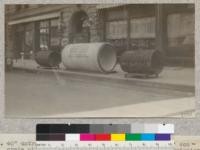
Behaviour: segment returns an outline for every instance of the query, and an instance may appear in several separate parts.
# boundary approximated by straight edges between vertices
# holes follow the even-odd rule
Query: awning
[[[51,14],[47,14],[36,16],[26,18],[20,19],[15,20],[11,21],[8,22],[8,25],[13,25],[17,24],[26,23],[30,22],[39,21],[43,20],[56,18],[60,16],[60,13],[49,13]]]
[[[117,3],[119,4],[100,4],[96,6],[97,9],[101,9],[112,8],[122,6],[127,4],[121,4]]]

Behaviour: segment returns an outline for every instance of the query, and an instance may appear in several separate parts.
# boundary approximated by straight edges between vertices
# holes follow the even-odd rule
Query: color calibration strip
[[[129,133],[127,134],[65,134],[65,141],[170,141],[171,139],[171,134],[137,134]]]
[[[39,141],[169,141],[171,140],[171,136],[174,132],[174,125],[170,124],[74,124],[68,125],[70,124],[38,124],[36,128],[36,140]]]

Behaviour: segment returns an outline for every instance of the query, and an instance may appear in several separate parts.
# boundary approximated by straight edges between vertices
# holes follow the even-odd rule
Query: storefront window
[[[58,27],[58,19],[53,19],[55,20],[51,20],[50,23],[51,26],[50,31],[51,31],[50,35],[51,35],[50,39],[50,43],[51,49],[55,49],[55,50],[59,48],[60,44],[60,35]]]
[[[109,39],[118,39],[127,38],[127,21],[123,21],[124,20],[120,21],[117,21],[107,22],[106,27],[106,38]]]
[[[43,50],[48,50],[49,48],[49,21],[43,21],[41,22],[40,23],[40,49]]]
[[[146,17],[142,18],[137,18],[131,19],[131,38],[155,38],[155,17]]]
[[[33,47],[34,39],[34,26],[31,22],[29,25],[28,23],[25,27],[25,33],[24,44],[24,48],[25,56],[29,58],[33,52],[34,50],[33,51],[34,47],[33,49],[34,45]]]
[[[27,25],[25,28],[25,44],[27,47],[32,48],[33,46],[33,31],[34,27],[33,29],[33,24],[29,24],[31,25]]]
[[[167,21],[168,39],[168,47],[182,47],[192,45],[194,45],[194,13],[176,13],[168,15]]]
[[[130,20],[130,32],[131,44],[131,49],[150,49],[155,48],[155,41],[156,33],[155,29],[156,19],[157,18],[149,16],[151,17],[147,17],[133,18]]]
[[[123,20],[127,18],[127,11],[125,7],[120,7],[122,8],[116,8],[112,10],[112,9],[107,12],[106,16],[106,20],[110,21],[113,20]]]
[[[53,20],[49,20],[40,22],[40,49],[43,50],[57,50],[59,48],[60,44],[60,38],[58,26],[58,19],[51,19]]]
[[[116,45],[119,49],[119,51],[129,50],[144,49],[150,49],[155,48],[156,30],[156,23],[155,6],[153,5],[136,5],[132,5],[119,7],[107,11],[105,16],[106,22],[105,28],[106,32],[106,33],[105,37],[107,41],[112,43]]]
[[[16,27],[14,37],[14,45],[13,49],[15,57],[17,58],[21,58],[21,52],[24,52],[24,38],[25,40],[24,35],[24,26],[22,25],[16,25]]]
[[[105,13],[105,37],[106,41],[111,43],[114,45],[115,45],[118,56],[119,55],[125,50],[128,48],[128,39],[127,41],[128,33],[128,23],[127,19],[128,15],[128,12],[125,6],[121,6],[123,7],[114,8],[109,10]]]

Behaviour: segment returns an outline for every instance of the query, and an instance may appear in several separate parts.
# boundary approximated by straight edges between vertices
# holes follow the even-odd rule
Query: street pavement
[[[5,110],[6,117],[18,117],[22,118],[31,117],[35,118],[36,117],[70,117],[70,114],[86,112],[94,112],[99,117],[120,117],[121,111],[126,115],[130,117],[142,117],[143,112],[148,111],[144,114],[149,114],[150,117],[152,109],[144,109],[150,107],[146,104],[151,103],[151,107],[153,108],[154,102],[160,102],[165,101],[165,105],[164,102],[156,107],[162,106],[163,107],[167,106],[169,107],[175,104],[177,106],[165,113],[165,115],[169,114],[176,113],[180,110],[183,111],[194,109],[194,98],[190,99],[194,96],[194,93],[188,92],[172,91],[164,89],[146,87],[114,83],[110,83],[107,81],[103,81],[75,78],[63,75],[42,73],[21,71],[14,70],[10,72],[6,72],[5,92],[6,98],[5,103],[6,112]],[[181,98],[185,97],[188,98],[189,103],[181,107],[182,103]],[[159,116],[159,114],[162,109],[153,109],[155,113]],[[101,110],[111,110],[111,113],[107,116],[106,111],[102,112]],[[125,109],[115,109],[120,107]],[[185,108],[183,109],[175,110],[178,108]],[[93,116],[88,113],[88,117]],[[75,117],[81,116],[83,115],[75,115]],[[112,113],[112,109],[116,110]],[[168,103],[166,100],[171,104],[166,105]],[[140,107],[136,106],[140,105]]]
[[[166,67],[166,65],[158,78],[150,78],[144,82],[152,84],[150,83],[157,84],[155,83],[162,84],[170,84],[170,85],[172,89],[172,85],[182,85],[192,87],[194,87],[195,83],[195,73],[194,68],[180,67]],[[107,75],[101,74],[96,74],[92,72],[89,73],[83,72],[74,71],[65,69],[65,68],[61,62],[60,67],[60,69],[56,71],[58,71],[68,73],[68,74],[71,73],[75,72],[77,74],[85,75],[87,74],[91,76],[106,77],[106,78],[115,79],[124,79],[125,72],[122,71],[119,65],[116,65],[116,66],[114,70],[115,71],[117,72],[113,74],[105,74]],[[22,61],[20,60],[16,60],[18,61],[14,62],[14,67],[22,69],[38,70],[38,64],[33,60],[26,60]],[[145,80],[143,78],[130,78],[128,79],[141,82]]]

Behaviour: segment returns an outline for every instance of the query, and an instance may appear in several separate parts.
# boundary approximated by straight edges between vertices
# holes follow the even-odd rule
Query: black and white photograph
[[[123,4],[111,4],[5,4],[5,11],[5,118],[107,118],[148,117],[195,117],[195,4],[186,3],[179,3]]]

